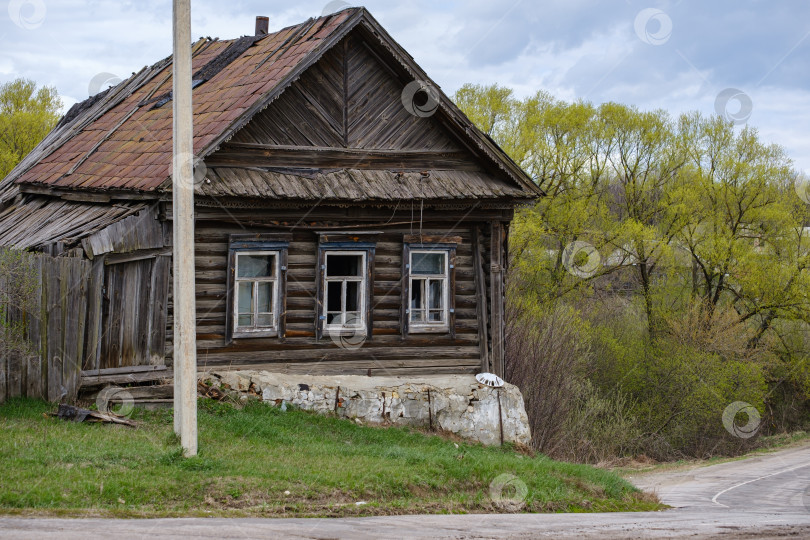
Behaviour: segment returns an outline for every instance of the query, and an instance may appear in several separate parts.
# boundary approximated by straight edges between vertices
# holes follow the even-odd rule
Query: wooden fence
[[[87,353],[85,344],[97,343],[98,328],[88,328],[100,324],[100,315],[91,312],[101,309],[100,295],[102,290],[103,265],[78,258],[64,257],[53,258],[47,255],[27,253],[22,256],[33,278],[30,300],[24,310],[11,306],[3,306],[6,317],[5,324],[22,324],[28,344],[28,351],[22,352],[16,347],[0,346],[0,375],[0,403],[9,398],[23,396],[46,399],[50,401],[70,401],[76,398],[83,361]],[[0,288],[15,286],[0,275]]]

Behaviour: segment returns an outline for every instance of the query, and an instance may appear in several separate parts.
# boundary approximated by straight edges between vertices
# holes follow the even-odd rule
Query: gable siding
[[[409,113],[403,105],[401,95],[407,81],[400,81],[392,71],[377,59],[360,36],[351,34],[329,51],[265,110],[257,115],[232,138],[232,142],[303,146],[340,147],[368,149],[461,151],[461,147],[434,117],[418,117]]]

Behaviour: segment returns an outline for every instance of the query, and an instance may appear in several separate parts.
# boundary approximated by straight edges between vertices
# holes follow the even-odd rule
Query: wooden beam
[[[99,386],[103,386],[109,384],[120,385],[124,384],[148,382],[173,379],[173,371],[168,369],[164,370],[106,375],[99,375],[87,377],[84,376],[80,377],[80,387],[85,388]]]
[[[106,203],[112,200],[154,200],[160,198],[161,194],[150,192],[143,192],[132,190],[127,191],[123,190],[107,189],[100,191],[98,189],[74,188],[62,189],[50,186],[36,184],[20,183],[18,184],[20,193],[43,195],[60,198],[67,201],[76,202]]]
[[[500,377],[504,377],[504,313],[505,303],[503,274],[504,262],[503,252],[504,238],[504,229],[501,221],[492,221],[490,225],[491,234],[490,239],[490,282],[491,304],[491,332],[492,362],[493,372]]]
[[[421,171],[446,169],[472,171],[480,171],[481,167],[475,162],[473,157],[465,152],[391,150],[377,149],[315,147],[303,147],[249,143],[226,143],[220,151],[205,160],[206,167],[284,167],[316,169],[350,168],[355,169],[382,169],[415,170]]]
[[[142,365],[140,366],[130,366],[114,368],[110,368],[86,370],[81,372],[81,377],[88,377],[112,375],[128,374],[145,372],[160,371],[164,371],[168,369],[166,365]]]
[[[489,353],[488,322],[488,309],[486,291],[486,285],[484,273],[484,265],[481,252],[479,227],[475,225],[472,230],[473,266],[474,264],[474,281],[478,298],[476,305],[476,310],[477,314],[481,362],[481,372],[489,372],[491,370]]]
[[[462,243],[462,236],[440,235],[430,235],[406,234],[403,237],[403,243],[420,243],[429,244],[433,243],[460,244]]]
[[[111,265],[124,263],[142,260],[155,258],[159,256],[168,256],[172,255],[172,248],[165,248],[146,249],[138,250],[127,253],[113,254],[107,255],[104,261],[104,265]]]

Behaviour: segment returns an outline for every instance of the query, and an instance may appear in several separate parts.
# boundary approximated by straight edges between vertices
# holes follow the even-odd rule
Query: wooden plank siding
[[[322,147],[391,150],[415,150],[459,153],[466,149],[435,118],[414,116],[402,104],[402,90],[408,80],[403,80],[382,61],[360,35],[349,35],[339,44],[327,52],[319,61],[304,72],[299,80],[288,88],[267,110],[258,114],[231,139],[231,143],[253,143],[305,147]],[[477,161],[469,159],[465,167]]]
[[[76,398],[86,348],[85,339],[85,321],[93,316],[94,310],[87,305],[90,288],[101,285],[92,279],[92,264],[86,260],[70,257],[55,257],[39,254],[26,254],[26,258],[36,276],[36,287],[33,292],[31,305],[24,312],[13,308],[9,313],[10,322],[24,324],[25,336],[29,343],[28,352],[12,350],[0,355],[0,400],[21,396],[47,399],[52,401],[71,400]]]
[[[198,363],[201,369],[228,366],[275,366],[279,370],[295,372],[367,374],[369,369],[376,374],[440,373],[477,373],[482,365],[479,334],[480,290],[476,282],[472,239],[474,225],[483,228],[486,222],[464,221],[465,212],[423,210],[422,234],[432,238],[447,238],[458,241],[455,260],[454,335],[409,333],[403,337],[401,328],[403,237],[419,233],[419,222],[384,227],[376,237],[373,292],[372,333],[359,349],[341,349],[328,337],[318,340],[316,336],[318,227],[339,228],[335,221],[309,221],[305,224],[272,229],[277,232],[292,232],[287,264],[286,325],[284,336],[279,338],[238,338],[228,345],[226,337],[228,238],[230,234],[270,232],[270,229],[246,228],[226,221],[239,218],[240,212],[206,208],[197,213],[196,236],[196,284]],[[411,210],[362,209],[362,219],[397,222],[411,219]],[[251,213],[254,220],[264,220],[269,226],[302,215],[302,211],[278,210]],[[342,213],[341,222],[348,223],[359,208],[325,208],[309,213],[313,220]],[[167,331],[166,352],[171,356],[172,334]],[[170,308],[167,320],[169,329],[172,323]],[[367,230],[378,230],[371,223]],[[501,215],[508,211],[489,211]]]

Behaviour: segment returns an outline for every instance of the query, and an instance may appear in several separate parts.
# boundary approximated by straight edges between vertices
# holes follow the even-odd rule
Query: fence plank
[[[47,268],[47,259],[43,256],[37,256],[37,264],[40,290],[37,296],[38,300],[39,316],[38,325],[39,339],[36,345],[39,355],[41,370],[40,392],[43,399],[49,399],[49,370],[47,340],[48,316],[47,289],[47,281],[48,277]]]
[[[82,294],[81,277],[81,266],[75,265],[71,259],[61,259],[60,270],[62,296],[60,298],[64,316],[63,319],[62,376],[66,401],[74,401],[78,390],[78,374],[81,369],[79,351],[79,315],[81,310],[80,299]]]
[[[101,350],[102,324],[102,303],[103,297],[102,293],[104,274],[104,256],[96,258],[93,262],[88,281],[86,343],[85,359],[83,365],[83,370],[93,370],[100,369],[99,358]]]
[[[13,398],[22,396],[22,370],[23,368],[21,356],[17,351],[10,351],[7,355],[8,374],[7,377],[7,398]]]
[[[73,384],[77,392],[80,382],[80,373],[82,369],[85,353],[85,332],[88,309],[88,299],[90,280],[92,269],[92,264],[84,261],[77,265],[77,278],[78,282],[77,299],[79,306],[78,313],[77,342],[76,363],[73,375]]]
[[[48,401],[59,401],[67,394],[64,390],[62,376],[62,348],[63,344],[62,331],[63,312],[61,303],[62,289],[60,281],[60,266],[58,261],[49,261],[45,268],[47,268],[47,291],[46,300],[48,308],[47,343],[48,373]]]
[[[169,275],[171,270],[171,258],[167,256],[158,256],[155,261],[152,273],[152,279],[150,291],[149,308],[150,317],[149,328],[149,363],[154,364],[163,364],[165,360],[164,353],[166,337],[167,300]]]
[[[5,402],[7,397],[7,362],[6,355],[0,352],[0,403]]]
[[[25,367],[25,388],[24,395],[30,398],[41,398],[41,382],[42,378],[40,357],[38,353],[34,354],[27,354],[23,360]]]

